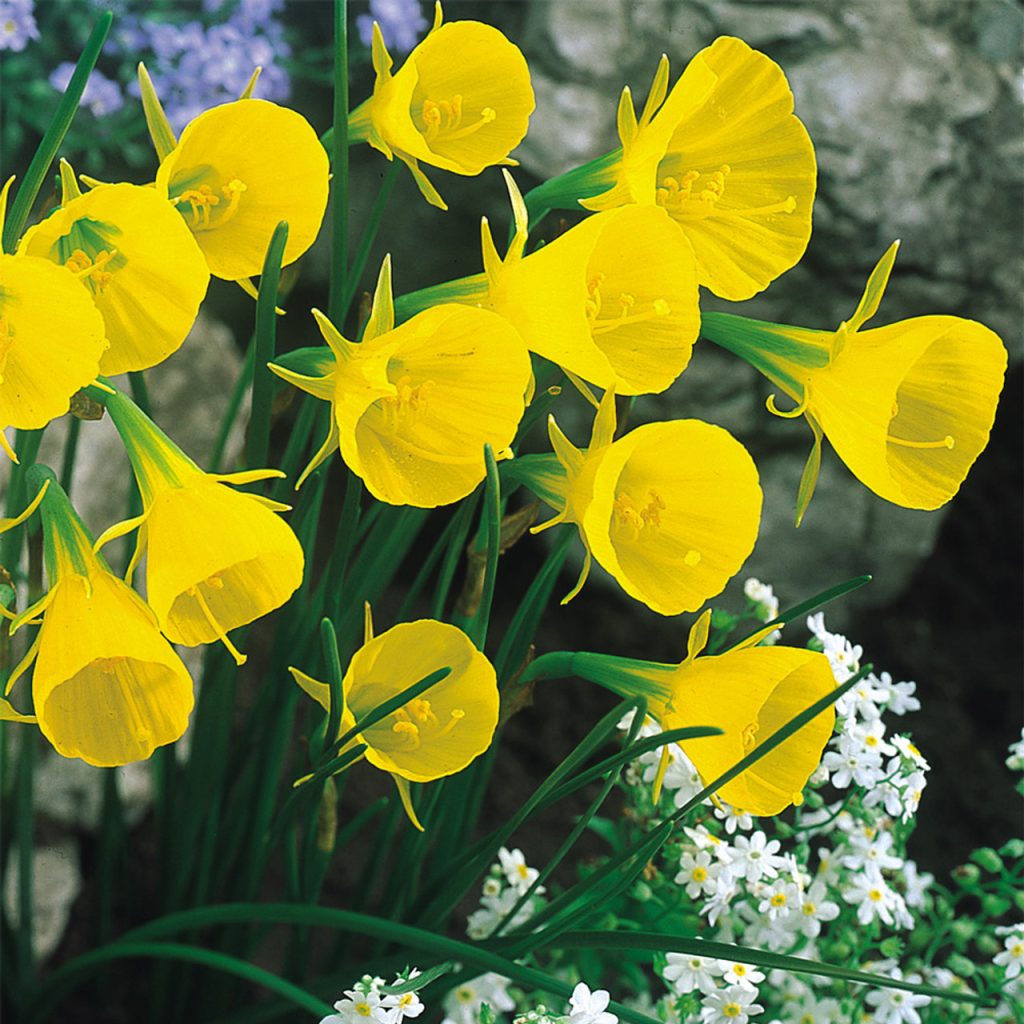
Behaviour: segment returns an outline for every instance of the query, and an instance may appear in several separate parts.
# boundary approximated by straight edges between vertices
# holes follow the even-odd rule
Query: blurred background
[[[1021,803],[1003,761],[1022,724],[1021,393],[1024,171],[1022,8],[1009,0],[532,0],[491,3],[450,0],[445,20],[473,18],[496,25],[521,46],[531,67],[538,103],[515,175],[523,192],[541,180],[614,148],[616,101],[624,83],[642,100],[662,51],[672,61],[673,81],[694,53],[722,34],[738,35],[782,64],[817,151],[820,175],[813,236],[805,259],[761,296],[732,309],[748,316],[831,329],[851,314],[869,271],[894,238],[903,239],[896,267],[876,324],[927,313],[954,314],[982,321],[1001,335],[1010,353],[1010,369],[991,442],[953,503],[933,514],[900,509],[873,496],[826,450],[818,490],[799,532],[792,526],[792,506],[811,435],[802,424],[776,420],[763,410],[768,385],[748,366],[709,345],[697,345],[690,367],[668,393],[638,403],[636,421],[691,415],[725,426],[748,446],[760,469],[766,500],[760,539],[751,560],[717,604],[742,608],[742,581],[752,575],[773,584],[784,608],[851,576],[871,572],[874,581],[826,612],[826,622],[864,647],[864,661],[917,683],[922,709],[904,722],[933,767],[910,852],[940,877],[978,845],[999,845],[1022,830]],[[331,5],[317,0],[206,0],[195,3],[0,0],[0,177],[23,172],[99,9],[114,9],[114,28],[63,152],[77,169],[105,180],[150,181],[156,171],[134,83],[136,62],[144,58],[176,129],[206,107],[237,97],[256,63],[265,68],[255,95],[295,106],[322,132],[330,125]],[[446,214],[427,206],[402,174],[362,284],[370,286],[384,252],[393,253],[397,292],[479,271],[479,217],[503,226],[509,210],[500,174],[494,169],[475,180],[431,174],[452,209]],[[252,302],[230,285],[215,281],[201,318],[183,350],[148,375],[158,418],[199,461],[210,448],[252,327]],[[596,572],[579,600],[546,616],[542,648],[587,648],[668,661],[682,657],[688,623],[651,614]],[[494,816],[505,815],[610,703],[594,688],[565,681],[543,692],[509,725],[508,785],[494,797]],[[92,768],[61,761],[41,771],[41,810],[52,822],[56,935],[78,884],[72,843],[90,835],[98,805]],[[119,515],[129,474],[108,424],[89,424],[72,495],[91,528],[103,528]],[[397,61],[425,34],[432,11],[416,0],[352,1],[352,106],[373,89],[367,45],[372,6]],[[282,349],[320,342],[305,309],[323,303],[329,243],[326,232],[303,262],[278,337]],[[541,557],[540,538],[525,540],[502,562],[495,627],[514,609]],[[380,155],[363,146],[352,150],[351,227],[356,241],[387,165]],[[147,774],[129,767],[122,785],[145,814]],[[586,412],[567,395],[559,416],[582,441]],[[43,458],[59,462],[63,428],[48,429]],[[798,622],[788,632],[788,643],[803,644],[807,633]],[[277,437],[284,441],[292,411],[282,407]],[[543,858],[545,837],[538,834],[531,861]],[[704,308],[728,308],[707,295]]]

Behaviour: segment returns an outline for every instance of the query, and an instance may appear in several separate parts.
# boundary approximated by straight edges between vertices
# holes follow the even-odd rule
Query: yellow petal
[[[103,319],[88,292],[68,269],[36,257],[0,255],[0,425],[35,430],[68,411],[72,394],[95,379],[105,346]]]
[[[214,275],[231,281],[260,274],[271,235],[280,221],[288,221],[289,231],[282,264],[292,263],[308,249],[318,234],[327,203],[329,166],[326,153],[310,124],[300,114],[264,100],[246,99],[217,106],[198,116],[185,128],[174,151],[161,163],[156,179],[157,191],[171,198],[195,236]]]
[[[146,605],[133,591],[111,574],[102,571],[93,575],[87,588],[83,576],[67,576],[56,585],[57,594],[41,626],[39,654],[33,675],[33,699],[41,730],[62,756],[78,757],[93,765],[111,767],[149,758],[156,747],[178,740],[185,731],[193,704],[192,682],[184,665],[159,632]]]
[[[663,615],[696,610],[709,598],[718,594],[750,554],[757,536],[762,499],[756,468],[746,450],[726,431],[695,419],[643,425],[608,447],[593,477],[593,497],[583,518],[583,528],[596,559],[629,594]]]

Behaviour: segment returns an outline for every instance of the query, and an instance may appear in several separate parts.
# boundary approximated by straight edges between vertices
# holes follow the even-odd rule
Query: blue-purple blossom
[[[114,113],[124,105],[124,98],[118,84],[105,76],[98,70],[94,69],[90,75],[80,103],[96,117],[100,118]],[[66,90],[75,68],[72,62],[63,62],[49,76],[49,84],[61,92]]]
[[[39,39],[39,33],[33,13],[33,0],[0,0],[0,51],[7,50],[18,52],[24,50],[30,40]]]
[[[397,54],[405,54],[412,50],[418,42],[428,26],[428,22],[422,10],[419,0],[370,0],[370,14],[357,16],[356,23],[358,32],[363,45],[370,46],[372,38],[372,27],[374,20],[379,24],[384,41],[390,50]]]

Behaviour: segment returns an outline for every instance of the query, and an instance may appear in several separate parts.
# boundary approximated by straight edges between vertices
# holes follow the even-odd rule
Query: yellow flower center
[[[691,877],[694,882],[701,883],[707,879],[708,875],[707,869],[702,866],[696,866],[691,873]]]
[[[437,739],[449,734],[465,716],[465,712],[458,708],[452,709],[449,715],[449,721],[442,727],[428,700],[422,699],[415,699],[395,712],[392,733],[399,739],[404,741],[406,750],[418,749],[422,742],[421,729],[429,727],[437,730],[431,738]]]
[[[668,507],[657,491],[652,488],[648,492],[649,500],[645,507],[640,507],[628,493],[622,492],[616,495],[613,508],[617,523],[620,528],[636,536],[641,536],[661,526],[660,513]]]
[[[456,990],[455,994],[458,1001],[464,1003],[473,1003],[476,997],[473,989],[467,986],[462,986]]]
[[[731,172],[730,165],[724,164],[714,171],[704,173],[691,169],[682,171],[681,154],[669,154],[658,167],[659,182],[654,199],[675,219],[702,219],[712,215],[728,217],[762,215],[781,212],[792,213],[796,207],[796,197],[791,195],[781,202],[758,207],[722,211],[717,207],[726,190],[726,181]]]
[[[747,970],[744,964],[733,964],[733,974],[738,977],[743,977],[747,974]]]
[[[813,917],[816,912],[816,905],[813,903],[808,901],[803,904],[802,911],[805,916]]]
[[[383,430],[388,433],[397,434],[412,427],[419,416],[427,411],[429,395],[435,384],[432,380],[426,380],[414,385],[410,374],[402,374],[395,383],[395,394],[381,398],[378,403],[383,415]]]
[[[79,277],[87,280],[94,293],[102,293],[113,277],[112,270],[117,268],[106,269],[116,255],[116,250],[112,251],[103,248],[92,258],[82,249],[76,248],[64,263],[66,267]]]
[[[786,905],[787,901],[786,895],[783,893],[774,893],[770,899],[771,906],[776,907],[781,907]]]
[[[740,1016],[742,1012],[742,1007],[737,1003],[733,1002],[724,1005],[722,1009],[722,1016],[729,1018],[735,1018]]]
[[[186,217],[191,216],[190,228],[194,231],[206,230],[221,227],[237,213],[242,195],[248,188],[237,176],[228,175],[224,184],[216,188],[205,181],[183,189],[177,196],[170,198],[173,204],[180,207],[187,205],[190,212],[181,211]]]
[[[529,879],[529,869],[525,863],[516,865],[516,869],[518,876],[524,880]]]
[[[466,120],[462,94],[456,94],[450,100],[425,98],[422,103],[421,116],[423,126],[422,131],[428,142],[439,141],[448,142],[463,138],[476,132],[496,119],[497,115],[492,107],[484,107],[474,120]]]
[[[365,1002],[355,1004],[355,1010],[360,1016],[369,1017],[372,1013],[372,1009],[369,1004]]]
[[[879,902],[883,900],[883,895],[881,891],[876,888],[872,888],[868,893],[868,898],[873,902]]]
[[[669,315],[672,309],[663,298],[657,297],[651,300],[650,309],[636,311],[638,301],[632,293],[622,291],[613,299],[605,287],[606,275],[598,272],[587,283],[587,297],[584,304],[586,317],[590,325],[591,335],[599,335],[626,326]]]

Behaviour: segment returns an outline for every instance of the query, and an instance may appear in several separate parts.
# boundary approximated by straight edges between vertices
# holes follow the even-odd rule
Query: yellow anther
[[[686,566],[693,567],[699,564],[702,558],[701,553],[693,549],[689,549],[685,555],[683,561]]]
[[[409,745],[410,749],[416,749],[421,745],[420,732],[419,728],[412,722],[407,720],[398,720],[392,726],[392,730],[395,735],[404,740]]]
[[[115,656],[108,658],[98,659],[95,664],[104,674],[111,675],[115,675],[119,667],[126,659],[122,656]]]
[[[624,492],[617,495],[614,502],[613,509],[620,527],[627,527],[638,534],[660,526],[660,512],[666,508],[666,504],[657,491],[651,489],[648,493],[650,499],[645,507],[639,507],[630,495]]]
[[[416,698],[408,705],[411,716],[421,723],[437,724],[437,717],[433,712],[429,701],[421,698]]]
[[[889,435],[887,439],[889,443],[904,447],[918,449],[932,449],[945,448],[951,450],[954,448],[955,444],[954,438],[950,435],[946,435],[943,439],[935,441],[915,441],[899,438]]]
[[[205,584],[211,588],[217,590],[223,589],[224,585],[224,582],[219,575],[215,574],[207,578]]]
[[[441,737],[446,735],[453,730],[458,723],[465,717],[465,712],[461,708],[451,709],[449,721],[440,731],[437,735]]]
[[[741,732],[742,741],[744,749],[747,750],[754,746],[757,733],[759,729],[759,723],[755,721],[746,725]]]

